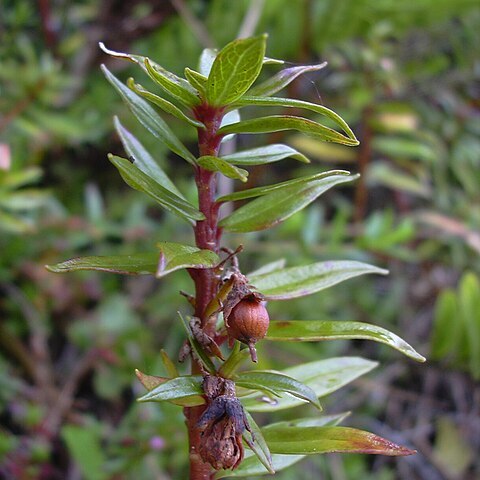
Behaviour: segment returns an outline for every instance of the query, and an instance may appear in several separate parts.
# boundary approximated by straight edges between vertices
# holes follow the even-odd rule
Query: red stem
[[[198,192],[199,210],[204,214],[205,220],[197,221],[194,228],[196,247],[206,249],[219,253],[221,233],[218,227],[218,209],[215,204],[216,182],[216,173],[208,171],[196,165],[195,178]],[[205,129],[198,129],[198,143],[200,156],[217,156],[220,146],[221,136],[217,134],[224,113],[223,109],[202,104],[194,110],[195,117],[205,125]],[[214,472],[209,464],[203,462],[198,453],[201,438],[196,427],[199,419],[205,408],[204,406],[184,408],[188,431],[189,441],[190,480],[212,480]],[[213,269],[191,269],[189,272],[195,284],[195,316],[201,319],[203,330],[213,335],[215,324],[209,324],[204,314],[206,307],[216,294],[218,289],[218,279]],[[200,365],[192,358],[192,374],[197,374],[201,372]]]

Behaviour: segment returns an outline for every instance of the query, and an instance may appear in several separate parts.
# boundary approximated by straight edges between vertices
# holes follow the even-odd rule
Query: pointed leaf
[[[203,168],[210,171],[219,172],[228,177],[234,179],[238,179],[242,181],[242,182],[246,182],[248,178],[248,171],[240,168],[236,167],[225,160],[214,156],[202,156],[197,160],[197,164]]]
[[[184,71],[187,80],[193,88],[197,90],[202,97],[205,97],[206,93],[207,76],[203,75],[200,73],[187,67]]]
[[[247,451],[244,459],[238,468],[232,471],[231,470],[218,472],[215,478],[218,479],[230,477],[243,477],[250,476],[265,475],[269,473],[256,456]],[[342,421],[349,414],[347,413],[301,419],[275,423],[262,428],[263,431],[280,426],[325,426],[336,425]],[[296,463],[305,457],[305,455],[290,455],[274,454],[272,458],[273,467],[276,472],[280,471]]]
[[[276,97],[264,97],[244,96],[235,103],[235,107],[250,106],[274,106],[294,108],[301,108],[309,110],[327,117],[341,127],[351,141],[352,142],[347,144],[354,146],[359,144],[353,132],[343,118],[335,112],[325,106],[295,99]]]
[[[174,378],[179,376],[179,373],[174,363],[171,359],[167,352],[163,349],[160,351],[161,355],[162,361],[168,374],[170,378]]]
[[[313,137],[317,138],[326,142],[333,142],[345,145],[352,146],[358,145],[358,140],[354,140],[332,129],[314,121],[301,117],[282,115],[275,115],[267,117],[260,117],[225,126],[219,129],[218,133],[222,135],[234,133],[268,133],[287,130],[296,130]]]
[[[252,188],[232,193],[218,198],[217,202],[222,203],[220,202],[243,200],[243,199],[252,198],[268,194],[275,191],[287,189],[293,186],[302,184],[303,185],[336,175],[349,176],[350,172],[343,170],[333,170],[298,178],[275,184]],[[348,177],[352,180],[358,179],[358,175],[354,175],[353,177]]]
[[[186,115],[176,106],[174,104],[147,90],[140,84],[134,82],[133,78],[128,78],[127,83],[128,87],[136,93],[156,105],[164,111],[181,120],[186,122],[192,126],[198,128],[205,128],[205,126],[200,122],[191,118]]]
[[[263,371],[257,370],[255,371],[243,372],[238,374],[235,381],[236,385],[246,388],[252,388],[256,385],[263,388],[267,387],[274,391],[285,392],[304,401],[312,403],[316,408],[321,409],[321,406],[314,391],[310,387],[295,379],[279,372],[271,371]]]
[[[145,374],[137,369],[135,369],[135,373],[137,377],[142,384],[149,392],[153,390],[171,379],[168,378],[150,375]],[[176,399],[168,400],[173,404],[178,405],[184,407],[191,407],[201,405],[205,403],[204,397],[199,395],[193,395]],[[176,374],[175,378],[179,376]]]
[[[129,157],[133,157],[134,163],[138,168],[163,187],[182,198],[184,197],[159,165],[134,135],[125,129],[116,115],[114,118],[114,124],[117,132],[122,142],[124,149]]]
[[[265,340],[278,341],[313,341],[343,339],[360,339],[371,340],[388,345],[415,360],[420,362],[424,362],[425,358],[416,352],[411,346],[398,336],[387,330],[377,326],[366,323],[359,322],[337,321],[271,321],[267,335]]]
[[[168,71],[156,63],[145,57],[144,64],[147,73],[164,91],[188,107],[199,105],[201,101],[197,94],[197,91],[185,80]]]
[[[188,106],[194,105],[198,105],[200,101],[196,94],[196,92],[187,81],[168,71],[155,62],[144,56],[117,52],[106,48],[104,44],[100,41],[99,46],[104,52],[114,57],[124,59],[132,62],[140,66],[165,92],[178,100]]]
[[[219,225],[228,232],[248,232],[261,230],[273,227],[284,220],[288,218],[314,201],[322,194],[334,186],[343,183],[349,182],[357,178],[357,176],[332,175],[327,177],[294,184],[285,188],[277,188],[276,190],[241,207],[220,221]]]
[[[196,247],[172,242],[160,242],[156,245],[160,249],[160,254],[157,266],[156,275],[158,279],[176,270],[188,268],[204,269],[213,267],[220,262],[220,258],[212,251],[206,249],[202,250]]]
[[[252,96],[269,96],[281,90],[288,85],[299,76],[305,73],[310,72],[317,71],[327,66],[327,62],[316,65],[309,65],[290,67],[279,72],[267,80],[253,87],[249,90],[248,94]]]
[[[117,79],[103,64],[101,67],[107,79],[119,93],[131,111],[145,128],[156,137],[160,139],[169,149],[193,165],[195,158],[174,134],[165,122],[148,103]]]
[[[243,436],[247,444],[251,449],[260,463],[269,473],[275,473],[273,467],[271,454],[268,446],[264,438],[261,430],[256,423],[254,419],[248,411],[244,410],[244,412],[250,427],[251,433],[246,430],[244,431]]]
[[[235,40],[223,48],[218,54],[213,62],[208,78],[206,94],[208,102],[212,105],[217,106],[228,105],[242,96],[250,87],[258,76],[262,67],[266,44],[266,35],[262,35],[257,37]]]
[[[55,273],[63,273],[81,270],[93,270],[121,274],[153,274],[157,271],[159,255],[158,253],[139,253],[141,254],[106,256],[90,256],[74,258],[55,265],[45,265],[48,270]]]
[[[190,376],[182,376],[171,379],[159,385],[137,400],[139,402],[157,401],[155,402],[179,400],[194,396],[202,396],[204,392],[202,388],[203,377],[200,375],[194,375]]]
[[[414,454],[415,451],[401,446],[371,433],[347,427],[302,427],[298,426],[290,427],[279,427],[264,429],[264,436],[272,453],[300,455],[304,454],[341,453],[353,453],[376,454],[391,456],[402,456]]]
[[[282,300],[300,297],[315,293],[349,279],[361,275],[374,273],[383,275],[388,274],[388,271],[365,263],[354,261],[326,261],[298,267],[292,267],[279,271],[251,277],[248,280],[269,300]]]
[[[373,369],[378,363],[357,357],[336,357],[325,360],[316,361],[300,365],[283,370],[281,373],[296,379],[308,386],[314,391],[317,397],[321,397],[329,394],[335,391]],[[257,394],[254,394],[242,399],[243,405],[249,410],[254,412],[282,410],[294,407],[303,404],[302,400],[293,397],[287,394],[282,394],[280,398],[267,399]]]
[[[191,204],[160,185],[154,180],[148,176],[128,160],[115,155],[109,154],[107,158],[116,166],[125,182],[134,189],[144,193],[151,197],[167,210],[186,220],[202,220],[206,217]]]
[[[279,161],[286,158],[293,158],[304,163],[310,163],[309,159],[293,148],[282,144],[274,144],[266,146],[238,152],[232,154],[221,156],[222,159],[234,165],[258,165],[267,164]]]

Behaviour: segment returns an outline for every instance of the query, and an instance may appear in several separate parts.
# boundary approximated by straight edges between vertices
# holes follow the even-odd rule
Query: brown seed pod
[[[261,299],[255,294],[251,294],[246,296],[234,306],[230,313],[226,322],[227,332],[230,338],[239,340],[249,346],[252,361],[257,362],[257,357],[255,347],[255,343],[259,340],[264,338],[267,332],[269,325],[269,315]]]

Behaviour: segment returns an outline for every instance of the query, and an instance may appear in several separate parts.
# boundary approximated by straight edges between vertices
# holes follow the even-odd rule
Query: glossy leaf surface
[[[276,97],[258,97],[244,96],[234,104],[236,107],[247,106],[271,106],[307,109],[316,113],[327,117],[338,125],[344,131],[351,142],[352,147],[359,144],[353,132],[343,118],[335,112],[325,106],[295,99]]]
[[[322,397],[335,391],[373,369],[378,363],[358,357],[335,357],[326,360],[322,360],[311,362],[286,369],[281,372],[309,386],[315,393],[317,397]],[[242,399],[242,402],[247,409],[254,412],[269,411],[273,411],[291,408],[303,404],[304,402],[287,394],[282,394],[280,398],[265,399],[262,395],[254,394]]]
[[[235,40],[223,48],[218,54],[213,62],[208,78],[206,92],[208,102],[212,105],[218,106],[227,105],[233,102],[239,98],[247,91],[258,76],[262,67],[265,52],[266,42],[266,35],[261,36]]]
[[[114,124],[117,132],[122,142],[124,148],[128,156],[133,158],[135,166],[136,166],[147,175],[159,184],[168,190],[182,198],[184,198],[180,191],[176,187],[164,171],[134,135],[124,128],[119,119],[115,115],[114,120]]]
[[[310,402],[320,410],[321,406],[314,391],[310,387],[295,379],[279,372],[271,371],[262,371],[258,370],[256,371],[243,372],[238,374],[235,381],[237,385],[246,388],[255,388],[255,384],[259,387],[267,387],[272,390],[278,392],[285,392],[302,400]]]
[[[253,87],[249,90],[248,94],[252,96],[269,96],[283,89],[299,76],[305,73],[310,72],[317,71],[323,68],[328,64],[325,62],[315,65],[310,65],[298,66],[287,68],[279,72],[267,80]]]
[[[168,148],[181,157],[193,164],[195,159],[191,152],[179,140],[165,122],[146,101],[121,82],[103,65],[101,67],[108,81],[113,85],[129,108],[136,117],[145,128],[156,137],[162,141]]]
[[[267,164],[279,161],[286,158],[293,158],[304,163],[310,163],[308,158],[293,148],[283,144],[273,144],[267,146],[241,151],[232,154],[221,156],[222,159],[234,165],[258,165]]]
[[[152,80],[153,80],[167,93],[186,106],[191,107],[200,104],[200,100],[195,89],[187,81],[168,71],[156,63],[145,57],[144,64],[146,71]]]
[[[200,122],[189,117],[182,112],[177,106],[172,103],[153,93],[145,89],[141,84],[135,83],[133,79],[129,78],[127,82],[128,87],[136,93],[142,97],[148,100],[160,108],[167,113],[181,120],[186,122],[192,126],[198,128],[204,128],[204,125]]]
[[[358,322],[336,321],[271,321],[267,335],[265,340],[278,341],[314,341],[344,339],[361,339],[370,340],[386,344],[415,360],[423,363],[426,359],[418,353],[406,342],[398,336],[391,332],[383,328],[366,323]]]
[[[302,455],[329,453],[352,453],[379,454],[389,456],[401,456],[410,455],[416,452],[369,432],[346,427],[318,427],[312,426],[308,427],[296,426],[290,427],[279,426],[264,430],[264,436],[272,453]]]
[[[140,254],[107,256],[93,256],[77,257],[55,265],[47,265],[46,268],[50,271],[56,273],[63,273],[81,270],[93,270],[121,274],[129,274],[133,275],[140,274],[153,274],[157,271],[159,254],[157,253],[138,253]]]
[[[114,155],[109,154],[109,160],[116,166],[125,182],[134,189],[144,193],[151,197],[167,210],[186,220],[203,220],[205,216],[191,204],[182,198],[163,187],[143,172],[128,160]]]
[[[193,375],[191,376],[182,376],[171,379],[159,385],[137,400],[137,401],[142,402],[156,401],[157,402],[178,400],[194,396],[203,395],[202,383],[203,379],[201,375]]]
[[[306,184],[316,182],[322,179],[336,175],[349,176],[350,172],[343,170],[333,170],[298,178],[275,184],[257,187],[232,193],[218,198],[216,202],[236,201],[265,195],[280,190],[285,190],[291,187],[296,186],[301,184],[306,185]],[[353,181],[359,177],[355,175],[349,178]]]
[[[358,145],[358,140],[354,140],[332,129],[314,121],[302,117],[283,115],[273,115],[275,116],[260,117],[240,122],[225,126],[219,129],[219,134],[242,133],[249,133],[253,134],[260,133],[268,133],[289,130],[296,130],[300,132],[327,142],[332,142],[350,146],[354,146]]]
[[[245,431],[243,435],[248,445],[256,456],[256,460],[270,473],[275,473],[272,462],[272,457],[268,446],[260,429],[254,419],[248,411],[244,410],[248,422],[251,430],[251,432]]]
[[[215,253],[209,250],[202,250],[196,247],[172,242],[160,242],[156,245],[159,248],[160,254],[158,261],[158,268],[155,275],[160,278],[176,270],[187,268],[195,268],[200,269],[211,268],[219,263],[220,259]]]
[[[203,98],[206,93],[206,89],[207,77],[198,72],[187,67],[184,71],[186,78],[190,85],[198,91]]]
[[[197,164],[207,170],[221,173],[227,177],[240,180],[243,182],[246,182],[248,178],[248,171],[240,168],[236,167],[225,160],[221,158],[212,156],[204,156],[197,159]]]
[[[231,477],[240,477],[261,475],[265,475],[269,473],[256,456],[247,450],[244,460],[237,469],[233,470],[218,472],[215,478],[217,479]],[[281,426],[323,426],[336,425],[342,421],[348,414],[341,414],[315,417],[275,423],[262,428],[263,431]],[[274,454],[272,457],[272,463],[273,467],[276,472],[280,471],[296,463],[305,457],[305,455],[290,455]]]
[[[388,271],[365,263],[354,261],[324,261],[305,266],[291,267],[283,270],[255,276],[249,278],[250,282],[269,300],[283,300],[300,297],[312,294],[354,277],[366,274],[381,274],[386,275]]]
[[[299,182],[287,187],[277,188],[276,190],[241,207],[220,221],[219,225],[227,231],[232,232],[248,232],[261,230],[270,228],[281,222],[308,205],[329,189],[336,185],[354,180],[356,176],[338,175],[330,175],[330,176],[309,181],[302,183]]]

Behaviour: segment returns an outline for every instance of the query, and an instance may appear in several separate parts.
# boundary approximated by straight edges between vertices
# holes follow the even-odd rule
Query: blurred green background
[[[246,244],[240,263],[245,272],[282,257],[292,266],[325,259],[362,259],[391,270],[387,278],[364,277],[300,300],[270,304],[271,319],[334,319],[372,322],[397,332],[430,360],[420,366],[388,348],[365,342],[258,345],[263,368],[277,368],[336,355],[360,355],[381,362],[377,369],[323,401],[327,413],[353,412],[344,424],[364,428],[418,450],[418,455],[398,460],[380,457],[327,455],[308,459],[276,476],[283,479],[472,480],[480,477],[480,155],[480,8],[476,0],[263,0],[122,1],[2,0],[0,6],[0,478],[53,480],[186,479],[187,449],[182,412],[176,406],[134,403],[142,389],[133,374],[134,368],[163,375],[158,353],[163,346],[175,358],[184,338],[175,311],[189,311],[177,291],[193,289],[186,273],[176,273],[160,282],[149,277],[121,277],[97,273],[58,275],[47,272],[43,265],[79,255],[144,251],[159,240],[191,241],[191,232],[170,215],[155,209],[152,202],[126,187],[106,158],[108,152],[123,154],[120,142],[113,132],[112,117],[115,113],[147,145],[176,183],[194,195],[192,177],[186,163],[168,154],[137,124],[99,72],[99,63],[106,62],[123,80],[132,75],[143,83],[148,80],[127,64],[110,59],[98,49],[98,40],[114,50],[145,54],[179,75],[185,66],[194,66],[205,46],[222,46],[242,32],[269,32],[268,55],[294,64],[328,62],[328,68],[294,81],[287,95],[323,104],[343,115],[362,143],[354,149],[281,132],[262,140],[289,143],[312,159],[311,165],[297,167],[294,161],[251,169],[251,187],[336,167],[363,174],[354,186],[335,190],[272,231],[226,237],[231,246]],[[171,127],[192,149],[196,138],[170,117]],[[262,141],[240,136],[236,141],[239,148],[252,148]]]

